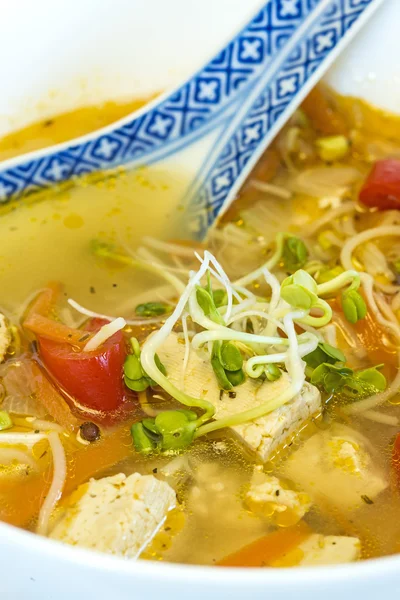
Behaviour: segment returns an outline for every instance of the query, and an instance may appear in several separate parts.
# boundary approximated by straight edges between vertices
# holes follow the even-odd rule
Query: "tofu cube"
[[[293,525],[302,519],[311,506],[310,498],[307,494],[295,491],[276,477],[267,474],[257,467],[256,467],[250,484],[250,488],[245,495],[245,504],[254,513],[264,517],[270,519],[280,526],[288,526]]]
[[[208,400],[216,407],[216,419],[230,416],[257,406],[284,392],[290,384],[289,376],[284,372],[281,378],[273,382],[266,381],[262,382],[249,378],[241,385],[235,388],[236,398],[231,398],[225,392],[220,398],[220,389],[211,365],[209,355],[206,350],[201,349],[197,351],[191,350],[183,384],[186,392],[190,395]],[[290,443],[309,418],[320,413],[321,407],[321,397],[317,388],[306,383],[300,393],[291,401],[262,418],[231,428],[243,444],[256,454],[260,461],[267,462],[278,448]],[[169,380],[179,388],[182,388],[182,370],[185,348],[176,334],[172,333],[157,353],[166,368]]]
[[[299,566],[307,566],[328,565],[353,562],[360,558],[361,550],[361,545],[359,539],[355,537],[339,536],[326,536],[319,534],[313,534],[307,538],[304,542],[299,545],[298,549],[302,551],[303,556],[298,563]]]
[[[373,463],[367,441],[357,432],[343,425],[335,424],[327,431],[318,433],[311,437],[296,451],[290,455],[284,465],[282,472],[284,476],[297,483],[318,503],[318,499],[348,509],[354,509],[363,504],[362,496],[366,496],[372,500],[388,486],[388,482],[380,468]]]
[[[63,513],[51,532],[50,537],[67,543],[130,558],[137,558],[162,525],[168,512],[176,505],[176,496],[174,491],[166,482],[160,481],[151,475],[145,476],[135,473],[127,477],[122,473],[97,480],[93,479],[79,487],[70,497]]]

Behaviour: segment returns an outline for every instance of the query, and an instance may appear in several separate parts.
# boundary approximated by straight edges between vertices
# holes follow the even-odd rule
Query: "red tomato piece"
[[[400,433],[398,433],[395,439],[395,440],[392,453],[392,465],[395,478],[397,484],[400,486]]]
[[[366,206],[380,210],[396,209],[400,209],[400,160],[392,159],[379,160],[375,163],[360,192],[359,197],[360,202]]]
[[[127,399],[127,391],[123,381],[123,365],[127,352],[123,333],[119,330],[96,350],[91,352],[85,352],[65,343],[61,343],[42,337],[38,337],[40,357],[50,373],[60,385],[61,389],[76,402],[77,408],[84,412],[86,408],[104,414],[120,410]],[[96,332],[107,322],[100,319],[90,320],[82,331],[82,338],[88,332]]]

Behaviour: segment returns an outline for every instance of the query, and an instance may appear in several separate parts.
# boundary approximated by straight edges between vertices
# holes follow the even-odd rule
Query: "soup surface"
[[[1,210],[2,247],[0,253],[0,520],[72,544],[129,557],[221,566],[295,566],[347,562],[400,552],[400,431],[398,351],[400,336],[400,121],[353,98],[341,98],[317,87],[263,156],[238,197],[204,245],[188,241],[183,207],[178,204],[186,185],[185,176],[152,168],[104,174],[6,205]],[[37,124],[0,142],[0,158],[65,139],[65,131],[84,133],[125,113],[111,104],[101,109],[87,109],[52,119],[50,125]]]

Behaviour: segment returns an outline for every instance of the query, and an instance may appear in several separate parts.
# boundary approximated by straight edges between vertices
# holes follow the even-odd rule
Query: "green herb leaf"
[[[228,391],[232,389],[232,385],[228,379],[224,369],[220,361],[219,354],[219,349],[215,346],[220,342],[214,342],[213,347],[211,358],[211,363],[213,370],[218,382],[219,387],[224,390]]]
[[[346,359],[344,355],[339,349],[335,348],[324,342],[320,342],[315,350],[304,357],[304,360],[308,366],[313,368],[317,368],[320,364],[325,363],[335,364],[337,362],[346,362]]]
[[[136,307],[135,311],[138,316],[151,317],[160,316],[165,314],[171,311],[171,307],[165,303],[159,302],[147,302],[149,303],[140,304]]]
[[[302,240],[298,238],[293,236],[285,239],[282,255],[282,257],[285,269],[290,272],[294,272],[302,267],[306,264],[309,254],[307,248]]]
[[[132,380],[125,376],[124,377],[124,382],[127,387],[133,391],[139,392],[144,391],[150,386],[150,382],[148,378],[146,377],[136,380]]]
[[[342,306],[344,314],[346,318],[350,323],[354,324],[365,317],[367,313],[367,307],[363,298],[355,289],[350,289],[342,293]]]

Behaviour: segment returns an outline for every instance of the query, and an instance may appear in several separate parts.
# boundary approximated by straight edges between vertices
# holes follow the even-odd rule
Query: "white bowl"
[[[110,99],[121,99],[149,94],[175,85],[215,52],[218,48],[261,5],[259,0],[120,0],[57,0],[15,0],[2,3],[2,30],[0,38],[0,135],[31,122],[75,107]],[[83,600],[89,597],[101,600],[155,599],[170,600],[232,600],[276,598],[280,600],[336,600],[394,598],[400,593],[400,556],[334,567],[284,570],[266,569],[227,569],[126,561],[56,543],[0,523],[0,597],[6,600]],[[398,70],[400,7],[400,0],[386,0],[373,19],[326,76],[327,81],[341,92],[363,97],[385,108],[400,112],[400,74]],[[364,0],[340,0],[356,4]]]

